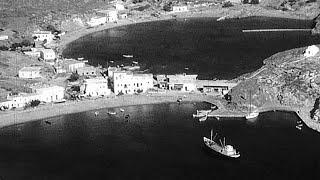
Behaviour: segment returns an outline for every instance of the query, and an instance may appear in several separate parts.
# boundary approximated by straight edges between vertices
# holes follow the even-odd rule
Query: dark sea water
[[[99,64],[104,66],[113,65],[130,65],[133,60],[139,62],[143,69],[148,69],[155,74],[195,73],[199,74],[200,79],[224,78],[227,79],[234,78],[245,73],[251,72],[262,66],[262,61],[266,58],[276,53],[289,49],[320,43],[320,36],[311,36],[310,32],[271,32],[249,33],[242,33],[243,29],[286,28],[311,28],[313,23],[310,21],[274,18],[256,17],[252,18],[233,19],[217,22],[215,18],[203,18],[181,19],[137,24],[114,28],[88,35],[77,40],[70,44],[63,54],[66,57],[84,57],[88,59],[90,64],[95,65]],[[132,54],[135,58],[124,58],[122,54]],[[115,64],[107,63],[111,60],[115,61]],[[188,70],[184,70],[187,66]]]
[[[147,180],[152,179],[186,179],[291,179],[319,179],[320,157],[320,137],[318,133],[304,126],[301,131],[295,128],[298,119],[293,113],[276,112],[260,114],[257,122],[249,122],[244,119],[223,119],[219,121],[213,118],[201,123],[191,117],[197,109],[205,109],[210,108],[210,104],[200,103],[185,103],[180,105],[176,103],[151,105],[144,105],[124,107],[125,112],[121,114],[119,108],[99,110],[99,115],[95,116],[93,111],[68,115],[47,119],[52,125],[48,124],[43,120],[17,125],[1,129],[0,134],[0,176],[4,179],[139,179]],[[222,157],[206,148],[202,140],[203,135],[209,137],[211,129],[219,134],[219,138],[226,137],[227,144],[231,144],[241,152],[241,157],[235,161]],[[118,115],[112,116],[106,114],[111,110],[117,111]],[[129,114],[131,118],[125,119],[124,114]]]

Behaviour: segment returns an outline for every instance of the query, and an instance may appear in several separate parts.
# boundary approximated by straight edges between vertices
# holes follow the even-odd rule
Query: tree
[[[74,82],[78,80],[79,79],[79,75],[76,73],[72,73],[69,78],[68,80],[71,82]]]
[[[40,104],[40,100],[32,100],[30,103],[31,108],[32,107],[35,107],[39,105]]]

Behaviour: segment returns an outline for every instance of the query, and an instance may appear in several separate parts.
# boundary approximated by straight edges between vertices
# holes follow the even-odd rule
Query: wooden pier
[[[310,31],[313,29],[254,29],[250,30],[242,30],[243,33],[256,32],[286,32],[290,31],[288,32],[295,31]]]

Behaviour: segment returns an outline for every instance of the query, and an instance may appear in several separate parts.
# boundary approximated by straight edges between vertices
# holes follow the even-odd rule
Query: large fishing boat
[[[125,54],[123,54],[123,57],[128,58],[133,58],[133,55]]]
[[[219,138],[220,144],[220,145],[214,141],[214,140],[217,135],[217,134],[212,138],[213,133],[211,129],[211,137],[210,139],[205,137],[203,137],[204,142],[206,146],[220,154],[224,155],[225,156],[233,158],[237,158],[240,157],[240,153],[235,150],[232,145],[226,145],[225,140],[225,138],[223,142]]]

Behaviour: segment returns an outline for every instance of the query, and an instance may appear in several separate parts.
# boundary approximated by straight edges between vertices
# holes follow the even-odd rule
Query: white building
[[[113,76],[114,72],[118,72],[122,70],[120,67],[108,67],[107,72],[108,70],[108,77],[113,80]]]
[[[132,72],[124,71],[113,72],[113,83],[114,93],[118,95],[119,94],[123,93],[124,94],[132,94],[137,93],[144,92],[151,88],[153,88],[153,75],[151,74],[133,74]]]
[[[32,57],[36,57],[39,58],[41,53],[41,51],[40,51],[36,48],[31,48],[31,51],[25,51],[23,52],[24,54]]]
[[[52,31],[43,31],[37,30],[39,31],[35,31],[32,36],[32,37],[36,37],[35,40],[36,41],[42,41],[46,40],[47,42],[51,42],[53,40],[54,36],[51,32]]]
[[[7,35],[0,35],[0,41],[8,40],[9,38],[9,36]]]
[[[128,16],[127,13],[119,13],[118,17],[120,18],[118,19],[127,19]]]
[[[229,82],[226,80],[197,80],[196,85],[197,83],[197,89],[205,93],[208,93],[216,95],[224,95],[228,93],[233,87],[237,85],[237,83]]]
[[[40,58],[44,60],[45,61],[51,61],[56,59],[56,55],[53,49],[42,49],[40,52]]]
[[[307,46],[309,47],[305,50],[304,57],[310,57],[314,56],[319,52],[319,48],[315,45],[310,45],[312,46]]]
[[[81,67],[76,70],[78,75],[83,76],[96,76],[97,74],[97,69],[95,67],[91,66],[84,66],[86,67]]]
[[[190,75],[182,74],[179,74],[175,75],[167,75],[168,86],[169,90],[175,90],[182,91],[186,92],[195,91],[197,90],[196,85],[196,81],[197,75]]]
[[[19,78],[37,78],[41,77],[40,73],[41,67],[23,67],[23,68],[19,70],[18,74]]]
[[[182,5],[180,6],[174,6],[172,7],[172,11],[173,13],[184,12],[188,11],[188,7],[186,5]]]
[[[97,11],[97,14],[101,16],[105,16],[107,18],[106,21],[109,22],[116,22],[118,19],[118,11],[115,9],[109,9],[107,10],[101,10]]]
[[[85,62],[80,61],[73,59],[65,59],[65,60],[61,62],[61,68],[62,66],[65,70],[66,69],[67,72],[77,72],[77,69],[84,67],[85,67]]]
[[[92,79],[85,79],[83,86],[81,88],[81,93],[82,91],[85,96],[95,97],[100,96],[106,96],[111,94],[111,91],[108,86],[108,79],[104,78],[96,78]]]
[[[39,100],[40,97],[39,96],[37,93],[21,93],[17,95],[8,95],[7,98],[8,101],[6,102],[9,106],[8,107],[9,109],[14,108],[22,108],[26,106],[26,105],[32,101],[37,100]]]
[[[120,10],[125,10],[125,9],[124,5],[120,3],[116,3],[114,6],[116,10],[122,11]]]
[[[64,99],[64,94],[65,88],[60,86],[48,86],[46,87],[35,87],[33,88],[34,92],[38,95],[39,100],[45,102],[50,102],[59,101]]]
[[[104,24],[107,22],[107,17],[93,17],[90,19],[91,20],[87,22],[88,25],[92,27]]]

